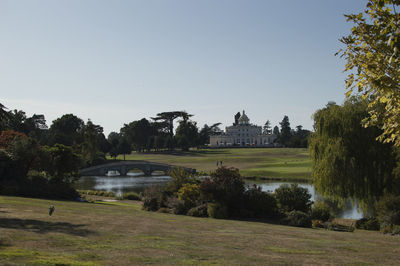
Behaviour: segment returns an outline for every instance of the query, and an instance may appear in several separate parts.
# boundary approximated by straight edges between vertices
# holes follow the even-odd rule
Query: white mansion
[[[254,125],[250,124],[249,119],[244,110],[237,122],[233,125],[225,128],[225,132],[219,135],[214,135],[210,136],[210,147],[233,146],[256,146],[263,147],[274,146],[273,143],[277,136],[266,130],[263,131],[261,126]]]

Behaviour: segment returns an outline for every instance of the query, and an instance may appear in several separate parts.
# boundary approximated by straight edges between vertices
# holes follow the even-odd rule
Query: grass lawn
[[[276,225],[264,223],[191,217],[141,211],[140,202],[122,201],[96,204],[0,196],[0,265],[53,265],[57,264],[70,265],[120,265],[153,264],[204,265],[217,264],[221,265],[302,264],[315,265],[326,264],[367,265],[371,264],[388,265],[398,265],[398,255],[400,251],[400,238],[371,231],[357,230],[353,233],[328,231],[321,229],[308,229]],[[48,208],[51,203],[56,207],[53,217],[48,215]]]
[[[216,169],[216,161],[222,161],[224,166],[239,168],[242,175],[248,177],[261,177],[285,179],[310,179],[311,164],[308,149],[288,148],[232,148],[230,149],[207,149],[203,150],[186,152],[156,153],[134,153],[126,156],[126,160],[144,160],[163,163],[180,166],[194,168],[198,171],[208,172]],[[123,156],[119,156],[118,159],[123,159]]]

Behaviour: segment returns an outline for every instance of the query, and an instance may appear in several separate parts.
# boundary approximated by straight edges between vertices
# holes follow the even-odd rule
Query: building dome
[[[239,124],[249,124],[249,119],[245,113],[244,109],[243,112],[239,119],[238,120]]]

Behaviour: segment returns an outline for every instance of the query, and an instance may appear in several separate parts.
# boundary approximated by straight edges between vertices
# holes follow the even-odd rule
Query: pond
[[[75,187],[82,190],[97,190],[110,191],[114,192],[118,195],[128,192],[142,192],[147,187],[154,185],[165,185],[170,180],[170,176],[160,175],[144,176],[137,173],[128,173],[128,176],[83,176],[76,182]],[[336,217],[340,218],[359,219],[363,217],[362,211],[358,209],[356,204],[353,204],[350,200],[346,200],[336,211]],[[251,185],[256,184],[261,187],[263,191],[272,192],[282,184],[289,184],[292,182],[276,181],[258,181],[246,180],[246,185],[252,186]],[[312,196],[311,200],[315,201],[322,198],[315,190],[314,185],[307,183],[302,183],[296,182],[302,187],[307,188]]]

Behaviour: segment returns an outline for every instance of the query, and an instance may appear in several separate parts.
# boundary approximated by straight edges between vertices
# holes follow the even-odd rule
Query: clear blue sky
[[[107,134],[111,131],[119,131],[123,124],[144,117],[149,118],[162,111],[184,110],[195,115],[193,119],[202,127],[204,123],[211,124],[222,121],[224,127],[231,124],[235,113],[244,109],[253,123],[261,125],[268,119],[276,126],[288,114],[292,128],[300,124],[309,129],[313,128],[311,115],[329,101],[344,102],[344,60],[333,55],[342,47],[338,39],[349,33],[350,26],[342,15],[364,10],[366,0],[282,0],[276,1],[236,0],[180,0],[104,1],[96,0],[34,1],[0,0],[0,102],[10,109],[22,109],[29,115],[36,113],[44,113],[48,123],[66,113],[72,113],[85,120],[89,118],[95,123],[103,126]]]

